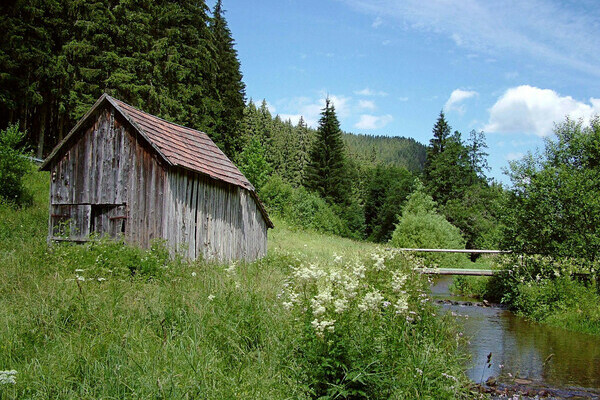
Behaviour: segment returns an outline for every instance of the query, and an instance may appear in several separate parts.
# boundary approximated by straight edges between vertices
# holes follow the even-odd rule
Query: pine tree
[[[468,144],[469,157],[472,169],[481,179],[485,180],[485,170],[490,170],[487,161],[487,157],[489,154],[484,150],[488,148],[483,130],[479,132],[472,130],[469,135]]]
[[[295,162],[297,166],[297,175],[296,180],[299,185],[305,182],[307,166],[309,162],[311,143],[309,129],[302,116],[301,116],[295,130],[297,138],[297,149]]]
[[[274,161],[273,144],[274,128],[274,124],[272,116],[268,108],[267,103],[264,98],[261,105],[258,109],[258,131],[259,139],[262,145],[266,152],[267,161],[272,165]]]
[[[427,149],[427,159],[425,165],[425,174],[427,177],[428,171],[434,161],[435,157],[443,152],[446,148],[448,139],[451,133],[451,128],[445,119],[444,111],[440,111],[440,114],[432,131],[433,136]]]
[[[312,146],[310,153],[310,161],[307,168],[306,181],[306,186],[310,189],[317,192],[329,202],[344,205],[348,204],[350,199],[350,192],[346,165],[344,144],[342,140],[342,134],[337,117],[335,113],[335,107],[327,97],[325,107],[322,111],[316,138]]]
[[[242,74],[240,70],[240,63],[237,56],[237,52],[234,47],[235,43],[225,19],[221,0],[218,0],[214,7],[213,14],[210,24],[210,29],[213,36],[217,69],[216,78],[216,86],[220,101],[218,117],[213,136],[217,144],[230,157],[241,151],[242,144],[241,139],[241,125],[245,104],[245,86],[242,80]]]

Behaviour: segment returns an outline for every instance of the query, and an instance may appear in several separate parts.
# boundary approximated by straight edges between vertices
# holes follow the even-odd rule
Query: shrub
[[[0,200],[17,206],[31,203],[32,197],[25,189],[23,182],[24,175],[29,172],[31,163],[24,157],[25,153],[23,149],[19,147],[25,136],[25,133],[19,131],[17,124],[10,125],[4,130],[0,130]]]
[[[412,270],[419,262],[415,257],[389,252],[375,252],[370,259],[361,258],[345,261],[340,255],[326,265],[308,264],[295,265],[283,292],[283,305],[289,309],[301,335],[294,356],[304,372],[304,380],[309,387],[313,398],[327,399],[344,398],[411,398],[416,394],[428,398],[459,398],[462,392],[458,370],[447,370],[448,356],[454,352],[447,347],[455,340],[434,313],[435,309],[427,300],[426,285]]]
[[[459,229],[454,226],[441,215],[436,212],[436,204],[431,197],[425,193],[423,188],[420,184],[415,191],[410,195],[406,204],[403,209],[401,218],[397,224],[389,244],[399,248],[432,248],[465,249],[465,241],[462,237]],[[464,255],[458,254],[425,253],[421,255],[426,259],[428,264],[435,264],[439,266],[448,267],[464,264],[467,259]]]
[[[501,298],[502,302],[520,314],[537,321],[544,322],[578,331],[600,334],[600,296],[597,283],[598,271],[598,264],[580,259],[559,258],[537,255],[508,255],[500,258],[501,272],[490,279],[485,289],[485,298]]]
[[[266,204],[270,211],[278,215],[294,226],[311,229],[321,233],[330,233],[347,237],[352,235],[346,222],[335,213],[333,208],[323,199],[315,193],[310,192],[303,187],[295,188],[275,174],[261,189],[261,198]]]

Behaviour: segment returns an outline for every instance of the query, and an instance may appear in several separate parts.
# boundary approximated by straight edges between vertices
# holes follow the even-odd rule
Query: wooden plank
[[[496,250],[486,250],[464,249],[429,249],[407,248],[389,248],[388,250],[404,251],[409,252],[421,252],[444,253],[461,253],[482,254],[510,254],[512,251]]]
[[[418,270],[421,274],[444,275],[454,275],[477,276],[491,276],[498,272],[493,270],[485,269],[468,269],[446,268],[423,268]]]

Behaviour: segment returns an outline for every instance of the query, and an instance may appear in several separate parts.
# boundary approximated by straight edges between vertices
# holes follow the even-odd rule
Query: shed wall
[[[113,236],[120,233],[129,242],[147,247],[153,239],[160,237],[162,232],[162,209],[164,205],[164,187],[166,172],[159,161],[136,135],[134,130],[124,121],[115,117],[114,110],[110,107],[99,112],[92,125],[81,129],[86,129],[51,168],[51,188],[50,195],[51,211],[49,233],[51,239],[85,240],[90,232],[95,230],[101,235],[106,234]],[[69,229],[65,230],[56,225],[70,219]]]
[[[190,258],[195,259],[199,257],[208,260],[229,261],[238,259],[248,261],[252,261],[264,256],[267,250],[267,228],[266,223],[254,199],[246,189],[212,179],[204,175],[184,170],[171,170],[168,175],[165,191],[165,203],[163,225],[164,236],[172,246]]]

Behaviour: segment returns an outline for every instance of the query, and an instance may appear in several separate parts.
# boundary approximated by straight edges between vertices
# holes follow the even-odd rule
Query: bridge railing
[[[424,274],[441,275],[458,275],[481,276],[492,276],[496,271],[489,269],[475,269],[453,268],[431,268],[427,267],[419,269],[419,272]],[[509,254],[513,252],[504,250],[474,249],[432,249],[410,248],[391,248],[390,250],[405,252],[419,252],[442,253],[456,253],[479,254]]]

